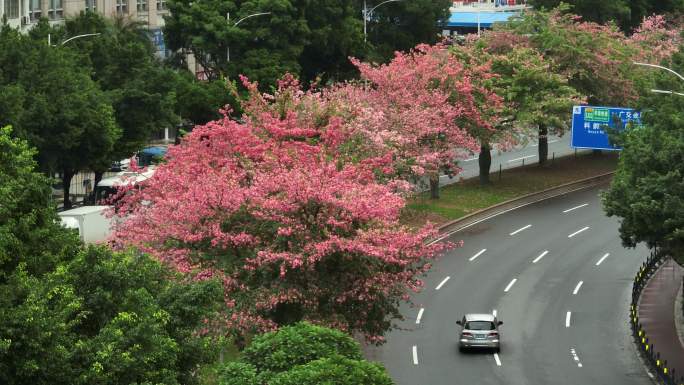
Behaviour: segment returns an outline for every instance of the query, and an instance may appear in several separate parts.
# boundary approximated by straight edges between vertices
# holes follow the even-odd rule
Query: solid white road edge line
[[[578,293],[580,289],[583,284],[583,281],[579,281],[574,290],[572,294],[574,295],[578,295],[576,294]]]
[[[536,263],[540,260],[546,255],[548,254],[548,250],[547,250],[543,252],[540,255],[532,261],[532,263]]]
[[[418,358],[417,351],[417,347],[415,344],[412,348],[413,363],[414,365],[418,365]]]
[[[419,324],[421,320],[424,310],[424,308],[421,308],[419,311],[418,316],[417,314],[416,324]]]
[[[538,155],[528,155],[530,156],[526,156],[514,159],[508,161],[508,163],[511,163],[525,159],[536,157]]]
[[[509,234],[511,236],[515,235],[531,227],[533,225],[529,224]]]
[[[598,260],[595,265],[598,266],[610,255],[610,253],[606,253],[603,257]]]
[[[567,238],[571,238],[578,234],[579,234],[589,229],[591,227],[587,226],[583,228],[567,236],[569,237]]]
[[[450,276],[447,276],[444,280],[440,282],[440,284],[434,289],[436,290],[440,290],[443,285],[450,279]]]
[[[590,204],[587,203],[580,205],[563,211],[563,213],[567,213],[575,210],[581,208],[585,207],[589,205]]]
[[[566,314],[565,325],[566,328],[568,328],[570,327],[571,313],[569,310]]]
[[[518,278],[514,278],[506,287],[504,290],[504,292],[508,292],[515,283],[516,283],[517,279]]]
[[[474,260],[485,252],[486,252],[487,249],[483,249],[476,254],[470,258],[469,257],[469,261],[473,261]]]
[[[494,353],[494,358],[497,365],[497,366],[501,366],[501,363],[498,353]]]
[[[549,198],[541,198],[534,201],[528,202],[500,212],[491,215],[468,224],[446,233],[440,237],[428,243],[430,245],[437,243],[451,236],[456,233],[486,221],[493,218],[507,213],[527,206],[541,202]],[[561,195],[566,195],[575,192],[586,189],[586,187],[580,187],[569,191]]]

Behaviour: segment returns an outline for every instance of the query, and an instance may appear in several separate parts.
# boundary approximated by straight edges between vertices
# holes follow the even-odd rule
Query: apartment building
[[[143,22],[151,31],[159,31],[164,24],[163,16],[168,13],[166,0],[0,0],[0,20],[6,17],[10,26],[26,31],[32,27],[42,16],[49,19],[51,23],[62,23],[65,17],[77,15],[83,11],[99,12],[106,17],[123,16]],[[162,39],[157,39],[155,35],[155,41]]]

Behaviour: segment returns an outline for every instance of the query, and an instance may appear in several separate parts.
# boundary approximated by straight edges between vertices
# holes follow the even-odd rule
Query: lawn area
[[[441,197],[437,200],[431,200],[428,193],[423,193],[409,200],[407,207],[402,216],[402,222],[414,227],[423,224],[428,220],[437,224],[460,218],[468,214],[504,201],[542,190],[578,180],[614,171],[617,166],[619,153],[607,152],[601,154],[585,153],[577,156],[573,155],[558,159],[544,167],[534,164],[502,171],[500,179],[498,171],[493,172],[490,176],[492,183],[486,186],[479,185],[479,178],[468,179],[442,188],[440,192]]]

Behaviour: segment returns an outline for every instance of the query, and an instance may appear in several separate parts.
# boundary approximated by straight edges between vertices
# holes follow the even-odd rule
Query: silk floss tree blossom
[[[119,248],[136,247],[196,279],[216,277],[222,280],[225,293],[226,316],[218,325],[238,337],[302,320],[339,328],[348,332],[363,334],[369,341],[380,342],[394,319],[400,318],[398,304],[423,285],[419,278],[430,266],[430,260],[450,245],[425,243],[436,234],[430,226],[414,233],[397,222],[405,200],[389,186],[377,183],[374,170],[365,164],[340,163],[326,146],[340,126],[334,118],[323,127],[302,127],[296,113],[288,109],[278,117],[264,112],[256,122],[237,123],[228,116],[195,129],[177,146],[170,148],[166,160],[144,188],[131,190],[119,201],[118,210],[128,218],[116,228],[112,243]]]
[[[465,158],[480,147],[477,141],[469,132],[474,126],[484,130],[494,130],[491,118],[501,106],[501,98],[474,79],[489,79],[494,76],[486,63],[468,68],[443,45],[420,45],[408,53],[396,53],[392,61],[387,64],[375,66],[352,58],[366,83],[361,83],[365,92],[357,93],[362,100],[357,102],[366,106],[366,114],[360,116],[358,123],[369,138],[392,149],[398,173],[414,180],[428,179],[432,198],[439,198],[439,177],[442,172],[452,176],[460,172],[456,160]]]

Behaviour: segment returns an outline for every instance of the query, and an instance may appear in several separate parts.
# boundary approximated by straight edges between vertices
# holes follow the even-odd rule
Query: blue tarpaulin
[[[473,27],[477,28],[478,24],[478,15],[479,15],[480,28],[491,28],[492,24],[498,22],[507,22],[512,17],[520,14],[517,12],[489,12],[454,12],[452,13],[447,25],[449,27]]]

